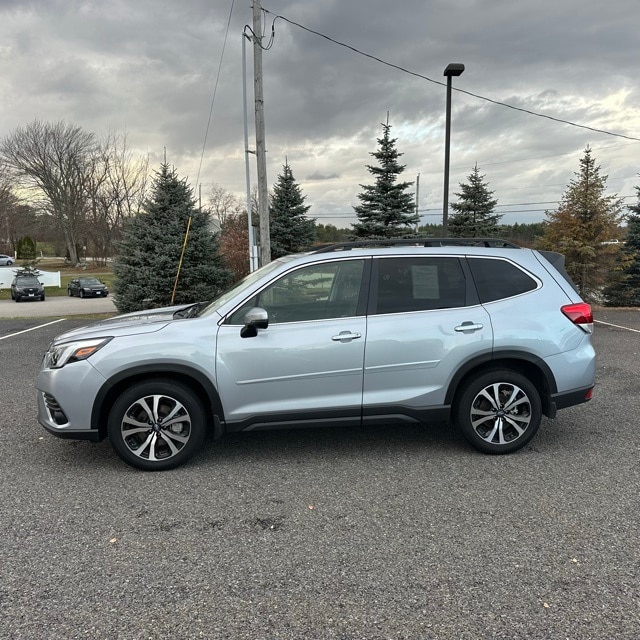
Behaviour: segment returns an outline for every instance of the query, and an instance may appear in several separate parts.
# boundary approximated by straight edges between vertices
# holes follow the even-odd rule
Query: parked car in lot
[[[24,300],[30,300],[37,299],[41,301],[45,301],[45,290],[43,284],[33,275],[16,275],[11,284],[11,299],[20,302]]]
[[[0,254],[0,266],[9,266],[13,265],[14,261],[14,259],[10,256],[2,254]]]
[[[127,463],[146,470],[169,469],[187,461],[198,450],[209,428],[217,438],[224,433],[287,427],[369,425],[453,420],[473,447],[487,453],[511,453],[526,445],[538,430],[543,415],[553,418],[558,410],[590,400],[594,384],[595,355],[591,342],[593,320],[590,306],[582,301],[564,270],[562,256],[490,240],[428,239],[404,241],[346,243],[274,260],[210,303],[177,306],[122,315],[58,336],[49,347],[37,380],[39,421],[48,431],[61,437],[100,440],[108,435],[118,455]]]
[[[95,277],[80,277],[72,280],[68,283],[68,296],[79,296],[80,298],[89,297],[106,297],[109,293],[108,289],[105,284]]]

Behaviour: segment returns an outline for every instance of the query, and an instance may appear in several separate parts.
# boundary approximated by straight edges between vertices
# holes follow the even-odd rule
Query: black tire
[[[85,296],[84,297],[84,292],[81,288],[79,291],[79,296],[80,298],[84,298]]]
[[[41,296],[40,300],[43,301],[45,301],[46,296],[45,296],[44,292]]]
[[[21,301],[21,297],[17,296],[15,296],[14,299],[16,303],[22,302]]]
[[[143,470],[156,471],[172,469],[184,463],[192,457],[201,446],[206,433],[206,414],[201,400],[187,385],[168,379],[157,379],[135,385],[122,393],[113,405],[108,418],[108,433],[113,447],[122,460],[130,465]],[[161,420],[177,411],[168,428]],[[124,434],[126,424],[130,425],[129,433]]]
[[[69,297],[73,297],[73,294],[70,288],[68,288],[68,295]]]
[[[475,379],[470,380],[458,396],[454,408],[454,420],[469,443],[482,452],[493,454],[504,454],[516,451],[525,446],[535,435],[540,425],[542,414],[540,394],[534,385],[523,375],[514,371],[506,369],[488,372]]]

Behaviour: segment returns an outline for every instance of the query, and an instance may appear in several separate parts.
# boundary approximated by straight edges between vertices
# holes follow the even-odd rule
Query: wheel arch
[[[523,375],[532,382],[538,391],[541,399],[543,414],[548,417],[555,417],[556,408],[551,398],[557,391],[557,386],[555,378],[549,366],[540,358],[532,354],[516,351],[505,351],[501,352],[494,352],[490,357],[482,356],[468,362],[456,372],[448,388],[445,401],[448,405],[453,406],[457,395],[464,389],[468,380],[493,370],[508,369],[515,371]]]
[[[98,431],[100,440],[107,436],[107,426],[109,411],[115,401],[124,390],[139,382],[147,382],[153,379],[168,379],[183,383],[196,393],[203,404],[209,425],[213,425],[214,437],[218,438],[222,435],[223,411],[220,397],[213,383],[202,373],[188,366],[157,364],[159,365],[144,365],[123,371],[109,379],[101,388],[96,396],[93,406],[91,418],[91,428]]]

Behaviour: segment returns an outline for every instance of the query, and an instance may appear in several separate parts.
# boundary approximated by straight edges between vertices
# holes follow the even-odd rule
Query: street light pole
[[[444,172],[443,209],[443,236],[446,237],[448,229],[448,207],[449,185],[450,144],[451,112],[452,77],[461,75],[465,69],[464,64],[458,63],[449,63],[445,69],[443,75],[447,77],[446,111],[445,126],[445,149]]]

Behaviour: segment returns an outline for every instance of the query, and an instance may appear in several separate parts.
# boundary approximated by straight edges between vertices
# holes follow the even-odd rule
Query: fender
[[[461,380],[468,374],[476,368],[495,362],[496,364],[501,360],[517,361],[533,365],[540,371],[548,389],[548,397],[557,393],[557,384],[554,376],[549,366],[540,358],[532,354],[523,351],[511,350],[499,350],[479,355],[463,364],[454,375],[449,385],[445,399],[445,404],[451,404]]]
[[[215,419],[224,422],[224,415],[221,400],[216,388],[211,380],[201,372],[189,366],[174,363],[168,364],[157,363],[141,365],[122,371],[108,379],[102,386],[96,395],[91,416],[91,428],[102,432],[104,427],[104,413],[103,409],[106,401],[117,386],[128,379],[142,379],[151,376],[178,374],[182,378],[190,378],[199,384],[206,393],[209,403],[209,407]],[[216,424],[216,431],[220,426]]]

